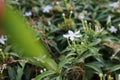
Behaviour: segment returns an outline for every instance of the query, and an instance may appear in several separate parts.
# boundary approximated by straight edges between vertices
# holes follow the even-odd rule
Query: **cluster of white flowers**
[[[0,38],[0,44],[4,45],[6,40],[7,40],[3,34]]]
[[[66,38],[68,39],[68,38],[72,41],[76,39],[74,38],[78,38],[82,36],[80,33],[80,31],[74,32],[70,30],[67,32],[69,33],[62,36]]]
[[[4,65],[0,66],[0,73],[3,73],[3,70],[7,68],[7,64],[2,64]]]
[[[116,26],[111,26],[108,30],[112,33],[116,33],[117,32],[117,28],[114,27]]]
[[[42,73],[46,71],[48,70],[45,68],[43,69],[42,70],[41,68],[40,73]]]
[[[117,2],[111,3],[108,5],[113,8],[118,8],[120,3],[119,2],[118,0]]]
[[[44,7],[43,6],[42,11],[45,13],[49,13],[51,9],[52,11],[53,7],[50,5],[48,5]]]
[[[32,15],[32,12],[30,11],[26,12],[25,12],[24,16],[28,17]]]

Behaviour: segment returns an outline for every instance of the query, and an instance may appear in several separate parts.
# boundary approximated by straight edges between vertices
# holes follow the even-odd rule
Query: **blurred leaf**
[[[107,72],[113,72],[119,70],[120,70],[120,65],[116,65],[112,67],[111,67],[109,71]]]
[[[16,80],[21,80],[23,75],[24,71],[23,72],[25,65],[25,63],[20,62],[20,66],[17,67],[17,71]]]
[[[57,69],[57,65],[53,59],[51,58],[49,57],[51,57],[48,51],[44,45],[42,41],[40,41],[38,42],[34,35],[33,31],[31,29],[27,24],[24,18],[21,18],[23,17],[19,14],[17,14],[17,11],[13,11],[15,10],[9,7],[7,5],[5,9],[4,23],[3,27],[5,32],[6,32],[8,36],[15,46],[17,46],[18,49],[23,51],[23,54],[18,54],[21,55],[22,55],[22,57],[26,58],[35,64],[39,66],[43,65],[49,69],[55,70]]]
[[[41,79],[50,75],[54,74],[53,71],[49,71],[51,70],[44,72],[41,74],[35,77],[35,80],[41,80]]]
[[[8,71],[9,79],[11,80],[15,80],[16,79],[15,75],[16,77],[16,73],[13,67],[8,66],[7,69],[8,67]]]
[[[72,60],[74,58],[67,58],[65,57],[59,64],[58,70],[59,70],[63,69],[61,68],[65,66],[65,64],[66,64]]]
[[[90,68],[94,70],[99,74],[102,73],[102,69],[101,71],[100,67],[97,67],[99,66],[94,63],[88,63],[86,64],[85,65],[85,66]]]

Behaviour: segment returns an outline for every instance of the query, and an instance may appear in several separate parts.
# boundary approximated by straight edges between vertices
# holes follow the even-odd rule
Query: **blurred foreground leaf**
[[[18,54],[24,58],[28,59],[30,61],[34,64],[40,66],[45,66],[45,67],[54,71],[56,70],[57,66],[56,62],[52,59],[48,51],[44,45],[42,41],[38,41],[35,37],[34,34],[29,26],[23,17],[24,16],[22,16],[19,14],[17,14],[17,10],[15,13],[14,9],[10,8],[12,7],[6,6],[4,16],[4,21],[3,26],[4,30],[6,33],[9,39],[14,45],[15,46],[19,49],[17,50],[20,50],[24,53]]]

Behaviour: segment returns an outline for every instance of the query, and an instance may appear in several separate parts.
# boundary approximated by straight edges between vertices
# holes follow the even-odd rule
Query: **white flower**
[[[44,7],[43,6],[42,11],[45,13],[49,13],[51,9],[52,11],[53,7],[50,5],[48,5]]]
[[[64,18],[65,14],[65,13],[63,13],[62,15]]]
[[[29,12],[25,12],[24,16],[28,17],[32,15],[32,12],[30,10]]]
[[[4,45],[6,40],[8,40],[2,35],[0,39],[0,43]]]
[[[101,73],[98,75],[101,77],[103,77],[103,74]]]
[[[43,73],[45,71],[41,70],[40,69],[40,73]]]
[[[43,71],[47,71],[46,67],[45,69],[44,67]]]
[[[83,36],[81,34],[80,36],[80,31],[74,32],[70,30],[69,29],[68,34],[63,35],[63,37],[68,38],[70,38],[71,42],[72,41],[76,38]]]
[[[58,5],[59,3],[57,0],[56,4]]]
[[[119,6],[119,0],[118,2],[110,3],[109,6],[114,8],[118,8]]]
[[[112,33],[116,33],[117,31],[117,29],[113,26],[111,26],[108,30]]]
[[[71,9],[70,14],[73,14],[73,11]]]

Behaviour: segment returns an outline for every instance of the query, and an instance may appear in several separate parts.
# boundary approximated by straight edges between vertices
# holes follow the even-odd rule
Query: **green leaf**
[[[99,74],[102,73],[102,69],[101,71],[100,67],[97,66],[96,63],[87,63],[85,66],[90,68],[94,70]]]
[[[91,45],[91,47],[96,45],[100,43],[101,41],[101,39],[96,39],[95,41],[89,44],[90,47]]]
[[[15,47],[16,46],[18,50],[23,51],[22,54],[18,54],[21,55],[22,55],[22,57],[27,59],[33,63],[34,64],[40,66],[45,66],[45,67],[54,71],[56,71],[57,67],[57,65],[55,61],[51,58],[51,56],[41,40],[38,41],[36,38],[34,33],[30,26],[26,23],[26,21],[23,17],[23,16],[18,13],[20,13],[18,10],[18,12],[14,9],[10,8],[12,7],[6,6],[5,8],[5,12],[4,16],[3,25],[5,27],[3,27],[6,34],[7,34],[8,38],[12,43],[12,45],[13,43]]]
[[[72,56],[75,56],[77,54],[73,52],[72,52],[70,53],[67,55],[66,54],[66,58],[68,58]]]
[[[19,66],[17,67],[17,71],[16,80],[21,80],[22,78],[23,72],[25,65],[25,63],[20,62],[21,66]]]
[[[90,53],[92,53],[97,55],[99,50],[98,48],[93,47],[91,48],[88,49],[92,52]]]
[[[41,79],[50,75],[54,74],[53,71],[49,71],[51,70],[44,72],[41,74],[35,77],[35,80],[41,80]]]
[[[11,80],[15,80],[16,73],[14,67],[12,67],[8,66],[7,69],[8,67],[8,71],[9,79]]]
[[[98,54],[94,54],[89,52],[90,51],[88,51],[84,53],[79,56],[77,62],[80,62],[87,58],[91,57],[91,56],[95,57],[93,56],[98,56]]]
[[[58,80],[62,80],[62,78],[63,77],[59,76],[55,79]]]
[[[74,58],[66,58],[60,62],[59,65],[58,70],[59,70],[66,64],[72,60]]]
[[[109,72],[113,72],[119,70],[120,70],[120,65],[116,65],[112,67],[111,67],[109,71]]]

